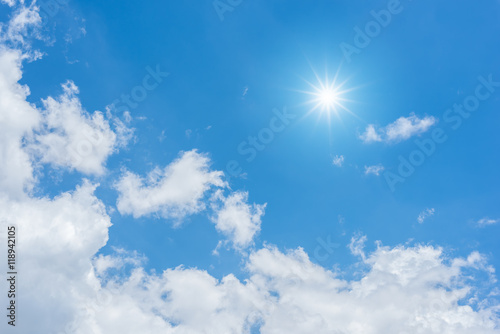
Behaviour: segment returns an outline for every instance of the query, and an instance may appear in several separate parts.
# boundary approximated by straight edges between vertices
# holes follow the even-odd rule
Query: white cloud
[[[332,163],[333,165],[338,167],[342,167],[344,162],[344,156],[342,155],[336,155],[333,159]]]
[[[491,219],[487,217],[483,218],[476,222],[479,227],[489,226],[487,225],[493,225],[499,223],[500,223],[500,219]]]
[[[311,262],[301,248],[284,253],[271,246],[253,252],[246,261],[249,279],[241,281],[231,273],[219,280],[202,270],[180,267],[165,270],[162,274],[147,273],[138,265],[142,262],[118,249],[116,255],[100,256],[92,260],[93,254],[105,244],[110,223],[103,206],[92,194],[93,186],[87,183],[73,194],[64,194],[56,200],[31,200],[20,208],[2,201],[2,218],[15,219],[25,239],[23,247],[24,293],[22,297],[23,313],[31,321],[18,323],[20,332],[103,333],[130,333],[138,330],[144,333],[249,333],[250,328],[260,327],[260,333],[396,333],[457,334],[496,333],[495,305],[479,305],[474,286],[467,285],[472,271],[492,273],[482,256],[474,252],[466,259],[445,257],[441,249],[428,246],[381,248],[366,256],[362,249],[366,237],[353,238],[353,252],[362,255],[366,269],[360,280],[345,280],[335,273]],[[111,268],[122,268],[124,263],[137,266],[129,275],[107,276],[107,284],[97,278]]]
[[[498,332],[495,328],[498,323],[495,304],[476,302],[479,291],[469,284],[471,273],[491,273],[483,257],[476,252],[465,258],[447,258],[441,249],[429,246],[399,247],[380,247],[367,256],[363,264],[367,268],[360,279],[348,280],[341,278],[341,273],[331,271],[311,262],[304,250],[298,249],[282,252],[271,245],[250,254],[245,266],[250,278],[242,281],[230,273],[219,280],[200,269],[179,267],[165,270],[162,274],[148,274],[139,266],[129,275],[89,287],[84,284],[58,287],[64,292],[74,289],[87,289],[79,307],[72,293],[64,305],[72,310],[72,317],[66,317],[61,325],[78,329],[77,333],[130,333],[136,330],[146,333],[250,333],[250,328],[258,328],[262,334],[283,333],[344,333],[363,334],[368,333],[485,334]],[[37,329],[56,328],[60,319],[48,316],[45,327]],[[49,299],[54,305],[61,300]],[[490,285],[494,282],[485,281],[480,284]],[[28,322],[25,326],[36,326]]]
[[[98,289],[100,282],[94,277],[91,259],[98,250],[106,244],[111,223],[104,206],[93,194],[96,185],[85,182],[73,192],[64,193],[54,199],[42,198],[25,198],[21,200],[12,199],[7,196],[0,196],[0,228],[5,231],[7,225],[16,225],[18,240],[23,240],[17,244],[18,252],[24,254],[19,258],[17,270],[22,278],[18,283],[18,289],[23,291],[18,296],[18,313],[30,321],[18,321],[16,328],[20,333],[56,333],[75,316],[78,310]],[[0,288],[7,291],[2,280]],[[4,332],[3,321],[0,325],[0,331]]]
[[[14,0],[1,0],[1,2],[10,6],[10,7],[14,6],[16,1]]]
[[[119,270],[123,269],[126,265],[130,265],[134,267],[139,267],[148,260],[144,255],[139,255],[136,251],[130,252],[122,248],[118,248],[112,247],[114,253],[111,255],[106,255],[100,254],[93,259],[93,264],[95,272],[97,276],[105,277],[109,270],[112,269]]]
[[[417,219],[418,223],[420,224],[424,223],[425,220],[430,217],[434,215],[435,213],[435,209],[433,208],[428,208],[426,209],[420,213]]]
[[[35,180],[33,173],[32,163],[28,154],[24,149],[24,145],[25,137],[31,135],[33,130],[39,125],[41,117],[37,109],[25,100],[30,93],[29,87],[18,83],[22,76],[21,65],[23,59],[23,55],[20,51],[9,49],[0,45],[0,150],[0,192],[5,192],[17,196],[23,196],[25,190],[30,191],[33,187]]]
[[[136,218],[154,213],[156,213],[165,218],[172,218],[179,219],[199,212],[205,209],[204,197],[207,191],[213,187],[225,187],[226,183],[222,180],[223,172],[210,170],[210,158],[193,150],[181,154],[179,158],[174,161],[163,169],[155,168],[145,179],[129,171],[125,172],[116,184],[119,195],[117,203],[117,208],[121,214],[131,214]]]
[[[349,246],[349,248],[352,254],[361,257],[364,262],[366,258],[365,256],[364,249],[367,238],[365,235],[360,235],[360,234],[352,237]]]
[[[373,174],[374,175],[379,176],[381,172],[385,169],[383,165],[382,164],[378,164],[378,165],[369,166],[365,166],[365,175]]]
[[[65,91],[58,100],[48,97],[44,102],[46,110],[39,110],[26,100],[30,93],[29,86],[18,84],[22,77],[22,61],[28,58],[20,51],[0,45],[0,140],[4,145],[0,145],[0,157],[2,161],[0,168],[0,192],[5,191],[11,195],[24,196],[25,191],[30,192],[36,182],[33,166],[39,162],[50,163],[56,166],[71,168],[86,173],[102,174],[104,170],[103,166],[107,158],[120,144],[124,145],[127,140],[122,140],[129,130],[115,124],[118,136],[111,130],[108,123],[98,111],[89,117],[81,108],[79,101],[74,95],[78,89],[70,82],[63,86]],[[81,145],[91,149],[86,151],[79,150]],[[32,159],[32,154],[36,155],[36,160]]]
[[[408,117],[401,117],[394,122],[382,128],[377,128],[371,124],[367,126],[364,133],[359,136],[365,143],[376,142],[398,142],[406,140],[414,136],[425,132],[432,126],[437,123],[437,119],[432,116],[426,116],[421,119],[413,113]]]
[[[360,137],[365,143],[374,142],[378,142],[382,141],[382,139],[380,135],[377,132],[374,125],[370,124],[371,125],[368,125],[364,133],[360,135]]]
[[[459,305],[460,300],[467,300],[468,287],[463,282],[466,276],[461,273],[462,268],[480,266],[479,262],[456,259],[451,261],[452,265],[446,265],[441,250],[427,246],[419,246],[412,248],[399,247],[393,248],[382,247],[378,249],[367,258],[368,270],[359,281],[348,281],[338,278],[336,274],[311,263],[305,253],[299,249],[286,255],[272,248],[261,250],[251,256],[249,267],[253,275],[252,280],[262,290],[275,292],[272,311],[264,316],[264,323],[261,329],[262,333],[424,333],[495,333],[494,308],[487,308],[476,312],[467,305]]]
[[[109,117],[111,123],[113,124],[114,132],[116,134],[116,138],[113,149],[112,153],[116,151],[120,148],[124,148],[135,138],[134,134],[135,130],[134,128],[127,127],[127,125],[117,117]],[[95,112],[94,115],[97,113],[99,112]]]
[[[431,116],[427,116],[422,119],[419,118],[413,114],[407,118],[401,117],[393,123],[388,125],[385,130],[387,137],[388,141],[399,141],[408,139],[414,135],[426,132],[429,128],[437,122],[437,119]]]
[[[263,298],[251,282],[242,283],[235,276],[230,274],[218,281],[203,270],[179,268],[165,270],[161,275],[149,275],[139,268],[132,273],[125,282],[110,282],[106,288],[110,293],[105,307],[93,312],[77,322],[79,328],[90,327],[90,324],[103,333],[132,333],[136,330],[142,333],[169,333],[173,334],[210,333],[249,333],[250,324],[258,318],[252,314],[263,302]]]
[[[101,112],[97,111],[90,115],[83,109],[79,100],[76,96],[78,89],[73,82],[69,81],[62,86],[64,93],[57,99],[50,97],[43,101],[44,108],[41,131],[35,137],[35,142],[31,147],[34,152],[41,157],[41,162],[50,163],[58,167],[64,167],[76,170],[86,174],[103,174],[105,170],[104,164],[107,159],[115,150],[118,145],[124,146],[130,137],[130,133],[123,123],[116,123],[120,137],[113,131]]]
[[[248,247],[253,241],[254,236],[261,230],[261,218],[265,211],[266,204],[260,205],[256,204],[248,205],[248,192],[233,192],[227,197],[223,196],[222,191],[219,191],[214,195],[212,207],[215,212],[215,214],[212,220],[215,224],[217,230],[227,236],[236,248],[240,249]]]
[[[40,40],[41,36],[38,30],[41,25],[41,17],[39,14],[37,5],[34,0],[29,6],[25,6],[22,0],[20,5],[16,7],[12,14],[8,23],[0,23],[0,42],[19,44],[26,48],[29,47],[28,43],[25,38],[36,38]],[[2,1],[12,7],[15,7],[15,1]]]

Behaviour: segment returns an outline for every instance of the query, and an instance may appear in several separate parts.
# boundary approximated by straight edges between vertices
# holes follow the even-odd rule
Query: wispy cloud
[[[487,217],[483,218],[476,222],[479,227],[483,227],[500,223],[500,219],[491,219]]]
[[[430,217],[434,215],[435,211],[435,209],[433,208],[428,208],[426,209],[420,213],[417,219],[418,223],[420,224],[424,223],[425,220]]]
[[[378,176],[379,176],[381,172],[385,169],[383,165],[382,164],[378,164],[378,165],[369,166],[365,166],[365,175],[369,175],[372,174]]]
[[[366,258],[366,256],[364,250],[365,244],[367,240],[367,239],[366,235],[359,234],[355,234],[351,239],[351,241],[348,246],[350,250],[353,255],[358,256],[362,258],[363,262],[365,262]]]
[[[384,127],[378,128],[375,125],[371,124],[367,126],[364,133],[359,136],[365,143],[378,142],[386,142],[390,143],[404,141],[414,136],[425,132],[432,126],[437,123],[437,119],[432,116],[425,116],[424,118],[420,118],[413,113],[408,117],[400,117],[394,122]]]
[[[163,142],[166,138],[165,131],[164,129],[158,137],[159,142]]]
[[[344,162],[344,156],[342,155],[336,155],[333,159],[332,163],[333,165],[338,167],[342,167]]]

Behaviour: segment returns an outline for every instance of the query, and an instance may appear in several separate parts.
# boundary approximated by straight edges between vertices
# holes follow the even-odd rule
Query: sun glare
[[[314,89],[308,93],[312,97],[309,102],[314,105],[312,110],[319,110],[322,112],[339,114],[337,113],[342,109],[346,109],[341,102],[345,101],[342,95],[345,91],[341,91],[342,85],[337,85],[336,79],[329,83],[327,77],[324,82],[319,80],[317,85],[309,84]]]
[[[318,95],[318,102],[321,103],[322,107],[325,108],[332,108],[335,106],[336,100],[336,93],[333,89],[327,88],[322,90],[321,90]]]
[[[353,89],[344,88],[346,81],[338,82],[338,71],[331,81],[326,73],[324,79],[320,78],[315,71],[314,72],[316,79],[316,83],[312,83],[306,80],[305,81],[312,89],[308,91],[300,91],[312,97],[305,103],[312,106],[308,113],[318,112],[321,114],[326,114],[329,121],[332,114],[338,117],[340,112],[345,111],[352,113],[344,104],[348,101],[345,94]]]

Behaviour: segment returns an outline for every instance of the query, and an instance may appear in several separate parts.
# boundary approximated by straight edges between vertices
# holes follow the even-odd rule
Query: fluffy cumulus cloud
[[[156,167],[144,178],[127,170],[116,183],[115,187],[119,194],[117,202],[117,207],[120,213],[126,215],[132,215],[136,218],[156,214],[164,218],[173,219],[175,224],[180,224],[185,217],[211,209],[210,218],[218,231],[227,237],[227,241],[235,248],[240,250],[249,247],[261,228],[261,221],[266,205],[252,204],[248,203],[248,192],[233,191],[225,197],[223,190],[227,185],[223,178],[223,172],[210,169],[211,161],[207,155],[193,150],[186,152],[182,152],[178,158],[162,169]]]
[[[147,178],[143,178],[129,171],[125,172],[116,185],[119,195],[117,206],[120,213],[133,215],[135,218],[155,213],[165,218],[173,218],[178,219],[204,210],[206,206],[203,200],[207,191],[214,187],[225,187],[226,183],[222,180],[223,172],[210,170],[210,159],[205,155],[193,150],[181,153],[180,157],[162,169],[156,168],[148,174]]]
[[[23,0],[19,2],[18,6],[16,6],[16,1],[12,0],[3,0],[2,3],[15,8],[11,13],[10,20],[6,23],[0,23],[0,42],[4,43],[15,44],[25,47],[27,43],[26,39],[29,34],[29,38],[40,38],[41,36],[39,30],[42,20],[38,9],[36,1],[31,1],[28,7]]]
[[[33,174],[33,169],[29,154],[23,149],[25,138],[30,136],[41,121],[41,115],[26,99],[30,92],[28,87],[18,83],[22,76],[21,65],[24,56],[21,51],[10,49],[0,44],[0,162],[0,192],[4,191],[8,193],[12,196],[22,196],[25,190],[31,190],[35,181]]]
[[[4,195],[0,197],[0,223],[2,230],[6,230],[6,226],[15,226],[20,242],[18,249],[20,253],[17,270],[22,276],[18,283],[18,303],[19,311],[27,321],[19,321],[16,327],[20,333],[58,333],[65,325],[73,320],[81,305],[86,303],[87,299],[96,294],[100,283],[93,274],[94,270],[91,259],[99,249],[105,245],[108,239],[108,229],[111,223],[104,206],[93,194],[96,186],[88,182],[84,183],[74,191],[64,193],[53,199],[45,198],[28,198],[17,200]],[[7,287],[2,279],[1,289],[7,292]]]
[[[328,270],[311,262],[307,254],[300,248],[283,252],[271,246],[255,251],[248,257],[245,267],[248,273],[248,279],[241,281],[232,274],[216,279],[203,270],[180,267],[165,270],[162,274],[149,274],[139,267],[123,279],[110,280],[94,292],[94,296],[101,294],[100,298],[89,299],[85,311],[71,321],[70,328],[78,328],[77,333],[133,333],[135,329],[148,334],[160,330],[165,333],[249,333],[252,329],[264,334],[277,333],[357,333],[361,334],[394,333],[457,334],[498,333],[494,306],[487,303],[474,303],[475,289],[468,283],[470,271],[492,273],[478,253],[472,253],[468,258],[447,258],[439,248],[418,245],[413,247],[379,247],[362,262],[365,269],[360,279],[345,280],[340,273]]]
[[[372,124],[368,125],[364,133],[359,136],[365,143],[378,142],[383,142],[392,143],[406,140],[414,136],[425,132],[438,121],[436,118],[431,116],[425,116],[424,118],[420,118],[413,113],[407,117],[400,117],[394,122],[382,128],[378,128]]]
[[[221,191],[217,191],[213,198],[212,208],[216,211],[212,220],[215,224],[217,230],[227,236],[234,246],[239,249],[248,247],[252,242],[255,235],[260,231],[261,225],[261,218],[264,213],[266,205],[248,204],[248,192],[234,192],[225,198]]]
[[[75,190],[53,198],[12,200],[4,196],[0,202],[2,223],[16,225],[23,236],[23,260],[19,269],[23,273],[21,301],[24,316],[31,320],[19,323],[20,332],[69,333],[187,333],[250,333],[251,329],[259,328],[261,333],[451,333],[455,334],[496,333],[495,307],[485,302],[475,304],[475,289],[468,282],[471,270],[493,274],[480,254],[474,253],[467,258],[446,258],[441,249],[428,246],[402,247],[380,247],[367,257],[362,250],[366,237],[353,238],[351,250],[358,255],[363,254],[363,264],[366,268],[359,280],[344,280],[338,272],[333,272],[313,263],[301,248],[284,252],[270,246],[253,252],[246,260],[247,279],[242,281],[231,274],[218,279],[201,270],[181,267],[169,269],[160,274],[148,273],[140,267],[142,261],[137,255],[118,250],[112,255],[94,256],[106,242],[111,223],[103,204],[92,194],[96,186],[86,182]],[[121,270],[125,263],[133,266],[129,275],[105,275],[113,269]]]
[[[76,86],[70,82],[63,85],[64,93],[57,99],[50,97],[44,100],[44,108],[40,110],[26,100],[30,93],[29,86],[18,84],[22,77],[22,62],[31,59],[24,50],[10,47],[5,43],[0,43],[0,140],[5,145],[0,145],[0,155],[2,162],[0,166],[0,191],[6,191],[12,196],[23,196],[25,191],[30,191],[36,182],[34,175],[34,166],[40,162],[65,167],[87,173],[101,174],[104,170],[103,166],[108,156],[124,141],[110,129],[109,120],[104,119],[101,113],[95,112],[92,116],[82,110],[79,100],[75,96],[77,90]],[[10,40],[3,32],[0,36],[4,39]],[[119,134],[128,132],[121,130]],[[119,125],[119,120],[114,123]]]
[[[119,142],[123,144],[124,140],[117,139],[117,134],[112,130],[110,125],[101,112],[97,111],[90,115],[83,109],[77,95],[78,89],[73,82],[69,81],[62,85],[64,93],[56,99],[49,97],[43,101],[44,108],[41,128],[35,137],[35,141],[31,147],[44,163],[49,163],[59,167],[65,167],[89,174],[103,174],[105,170],[104,163],[117,147]]]
[[[482,267],[481,258],[473,255],[468,259],[453,259],[450,264],[445,264],[441,249],[425,246],[389,248],[380,247],[366,259],[367,270],[361,279],[349,281],[339,278],[337,274],[311,263],[306,254],[300,249],[284,254],[275,249],[264,249],[252,255],[248,266],[252,273],[252,279],[261,290],[274,291],[274,307],[271,313],[267,315],[261,328],[262,333],[387,333],[495,333],[494,309],[473,310],[469,305],[461,305],[460,301],[466,297],[470,287],[463,282],[462,269],[466,267]]]

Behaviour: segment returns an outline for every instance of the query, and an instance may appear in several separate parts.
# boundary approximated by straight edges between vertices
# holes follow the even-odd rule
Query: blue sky
[[[443,250],[443,264],[478,251],[491,268],[500,268],[498,237],[500,225],[499,129],[500,117],[499,2],[491,0],[481,2],[416,0],[355,2],[351,1],[232,1],[178,1],[143,3],[135,1],[72,1],[54,6],[55,1],[39,3],[42,17],[24,43],[2,37],[2,46],[28,54],[38,50],[44,53],[40,60],[23,60],[21,85],[28,86],[31,94],[25,99],[47,119],[46,132],[33,127],[34,144],[20,147],[28,153],[36,177],[29,198],[57,200],[57,196],[74,191],[86,179],[97,185],[95,196],[104,205],[112,227],[102,229],[109,240],[96,249],[89,260],[123,255],[118,250],[140,254],[146,260],[140,266],[148,273],[160,273],[172,267],[197,268],[220,280],[231,273],[243,281],[255,273],[246,266],[260,252],[273,246],[281,252],[303,248],[312,263],[326,270],[339,270],[342,278],[361,277],[365,266],[376,268],[355,245],[364,240],[366,254],[379,254],[380,244],[393,249],[423,245]],[[130,131],[122,146],[114,142],[91,164],[90,159],[78,166],[68,162],[44,136],[75,125],[50,123],[50,107],[41,101],[50,96],[61,103],[61,109],[70,110],[71,103],[56,99],[63,96],[79,100],[83,116],[100,110],[111,130],[103,135],[119,134],[117,123]],[[182,178],[163,188],[160,184],[170,176],[162,170],[191,150],[208,160],[199,177],[210,177],[198,196],[188,199],[161,195],[197,178],[186,173]],[[238,203],[247,210],[243,219],[258,230],[246,235],[250,240],[238,246],[233,232],[239,229],[237,213],[223,225],[220,205],[228,207],[231,195],[244,193],[249,197]],[[312,101],[313,85],[330,84],[334,77],[338,104],[322,112]],[[242,152],[252,136],[265,136],[274,123],[283,125],[252,159]],[[497,282],[480,274],[471,284],[476,288],[489,281],[480,298],[495,298]],[[2,22],[6,22],[24,5],[4,0],[0,8]],[[401,176],[401,160],[420,159],[424,160],[407,176]],[[139,96],[147,94],[129,105],[119,101],[125,95]],[[425,154],[417,142],[433,143],[432,153]],[[462,117],[454,107],[464,104],[473,111],[462,110]],[[221,186],[211,172],[222,171]],[[276,121],[277,114],[292,115],[285,121]],[[69,80],[78,88],[65,88],[61,85]],[[230,175],[230,169],[241,169],[240,175]],[[130,272],[124,271],[118,281],[127,279]],[[345,54],[346,45],[357,53]],[[133,184],[135,178],[142,180],[139,186]],[[405,181],[391,184],[395,177]]]
[[[180,2],[142,6],[133,2],[118,3],[89,1],[64,7],[51,19],[73,31],[83,26],[87,34],[67,46],[61,41],[52,47],[47,57],[26,67],[25,82],[36,76],[46,86],[35,92],[56,91],[60,83],[69,78],[79,84],[81,101],[88,110],[100,110],[140,83],[147,72],[145,68],[158,66],[170,75],[135,108],[131,108],[132,117],[147,117],[143,120],[133,120],[138,141],[126,151],[112,157],[109,163],[110,170],[124,166],[137,172],[147,172],[152,166],[168,164],[180,150],[198,149],[211,155],[215,169],[224,170],[228,161],[237,160],[247,175],[247,179],[231,179],[232,187],[248,190],[256,203],[269,202],[260,239],[284,247],[314,249],[317,237],[330,235],[344,245],[353,232],[361,231],[371,238],[391,245],[413,238],[418,242],[437,242],[466,253],[479,247],[483,252],[495,254],[496,226],[478,230],[473,223],[486,216],[500,218],[496,148],[500,140],[496,134],[500,95],[490,98],[455,132],[442,119],[443,112],[474,91],[479,75],[497,77],[499,43],[491,36],[499,27],[497,5],[478,6],[465,2],[455,3],[452,15],[448,3],[402,2],[403,11],[358,55],[354,54],[350,63],[345,60],[339,45],[342,41],[354,45],[354,26],[362,27],[373,19],[369,11],[387,9],[387,1],[364,5],[325,1],[264,4],[243,2],[220,21],[211,3],[191,5]],[[436,117],[450,137],[407,181],[392,192],[382,177],[363,176],[363,167],[381,163],[389,170],[397,169],[399,155],[408,156],[415,148],[412,138],[402,143],[366,145],[356,137],[367,124],[387,124],[412,112]],[[112,243],[148,253],[153,269],[188,262],[192,265],[204,267],[215,262],[212,258],[190,253],[184,260],[155,258],[157,246],[176,253],[177,248],[165,239],[180,232],[178,244],[196,244],[207,253],[213,248],[217,236],[206,229],[197,239],[188,240],[199,226],[186,226],[190,231],[172,231],[168,223],[155,221],[152,228],[165,237],[149,246],[137,244],[137,232],[133,222],[116,215],[123,223]],[[311,105],[302,105],[310,98],[296,90],[311,90],[304,79],[316,84],[313,70],[322,78],[326,75],[333,77],[337,71],[346,88],[353,88],[345,104],[358,118],[343,110],[328,123],[325,115],[311,114],[305,118]],[[237,151],[238,144],[267,127],[274,108],[285,108],[299,117],[249,163]],[[436,214],[425,224],[417,224],[418,214],[428,207],[436,208]],[[344,246],[331,262],[353,261]],[[331,165],[334,155],[345,155],[345,164],[341,169]],[[338,215],[344,216],[346,236],[339,236]],[[86,20],[80,26],[66,17],[74,15]],[[68,58],[78,60],[76,64],[61,63],[65,51]],[[193,225],[207,217],[191,217]],[[106,197],[113,201],[114,191],[106,191]],[[213,234],[214,241],[205,240],[206,233]],[[186,135],[187,130],[193,131],[189,139]],[[158,140],[164,130],[165,140]]]

